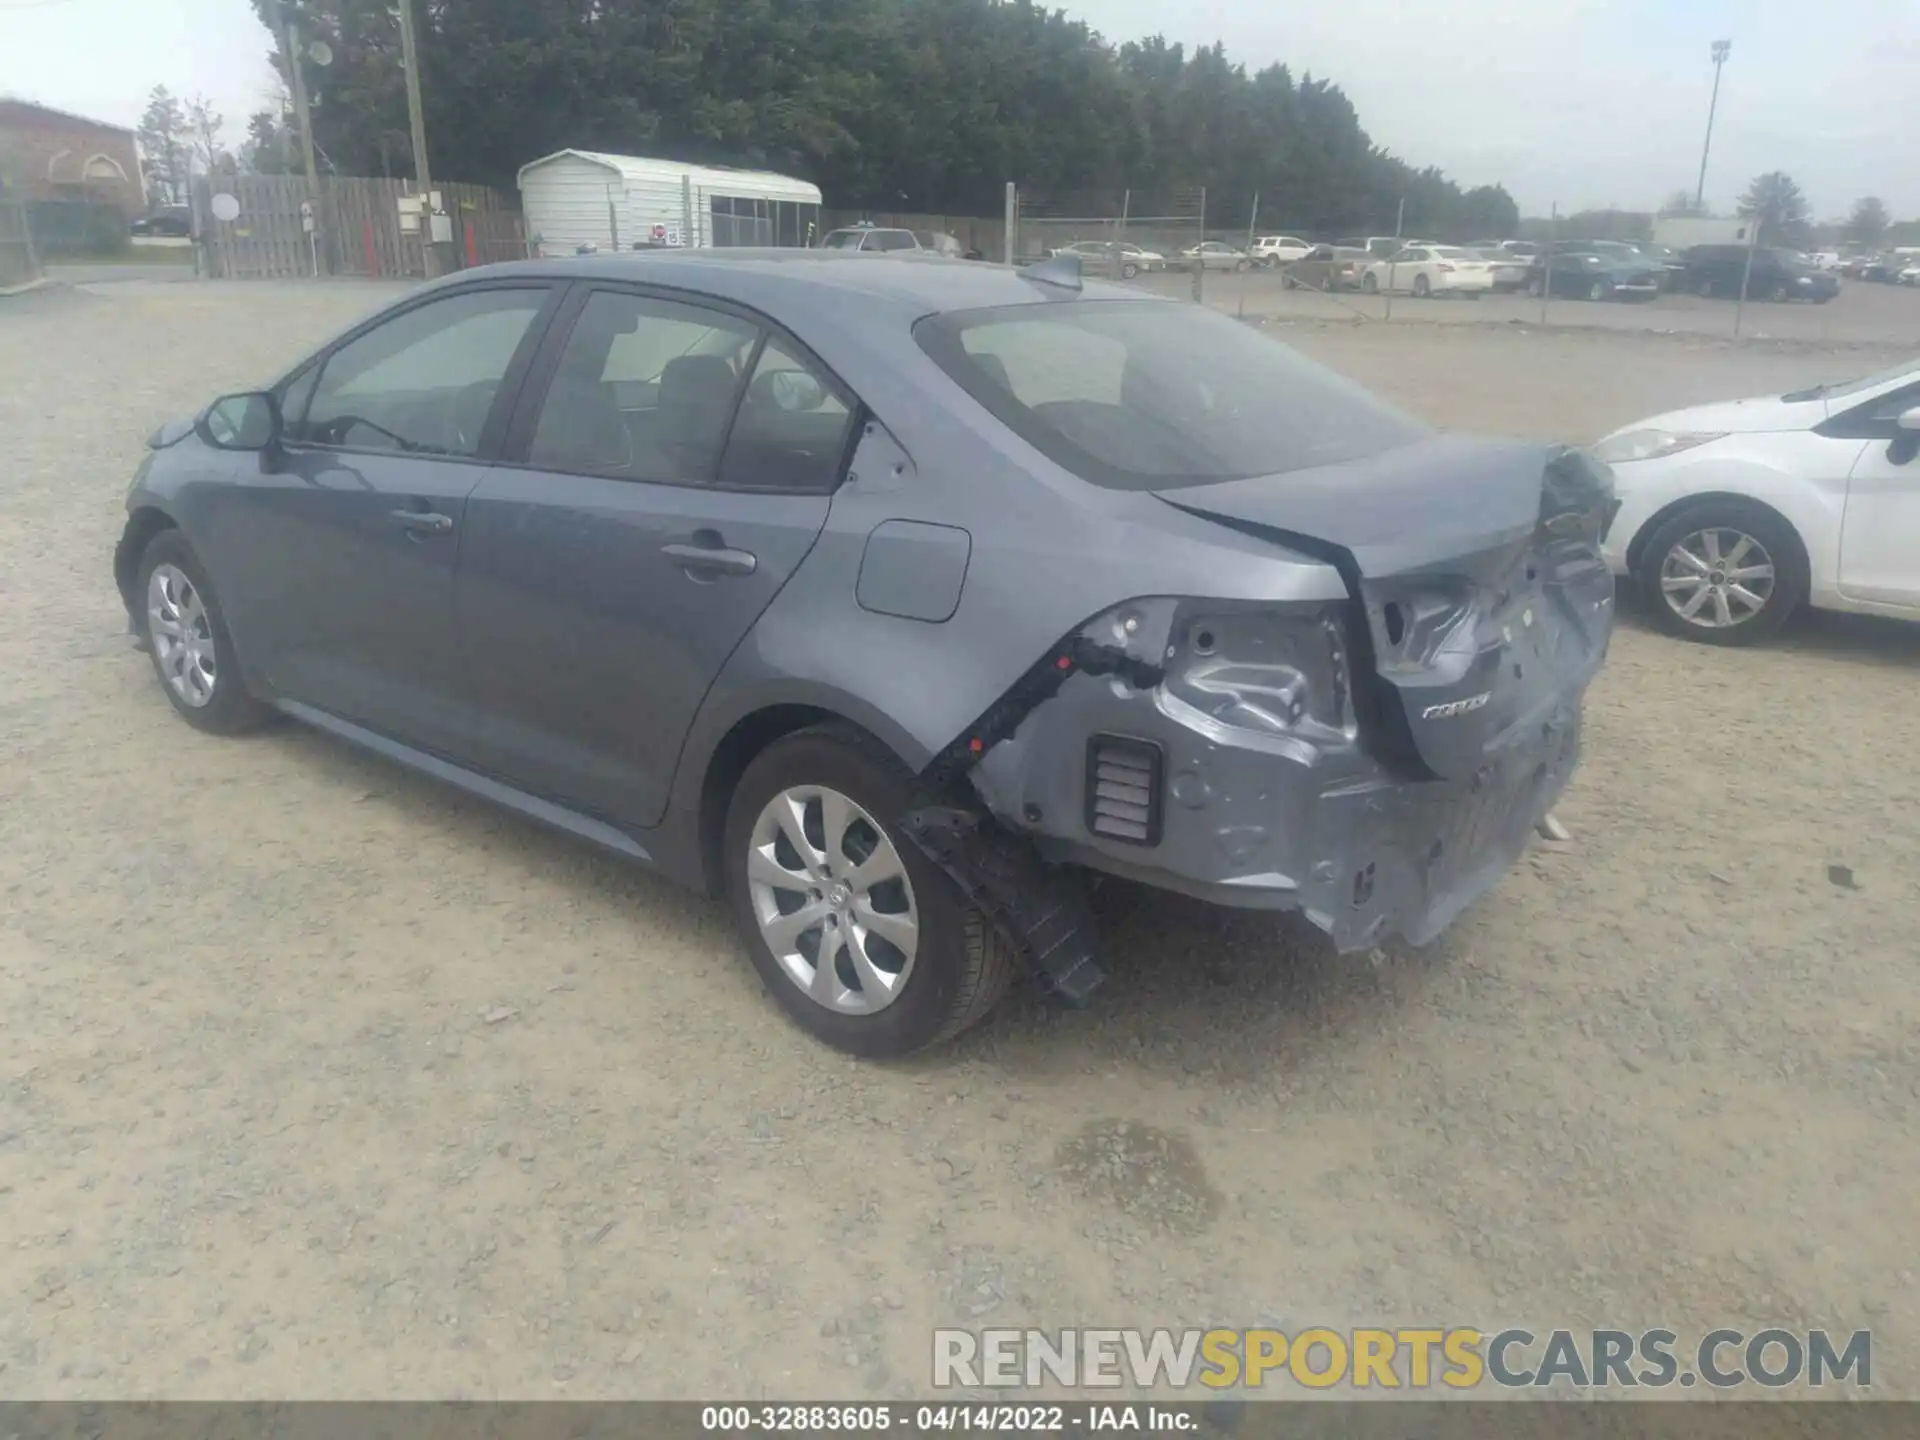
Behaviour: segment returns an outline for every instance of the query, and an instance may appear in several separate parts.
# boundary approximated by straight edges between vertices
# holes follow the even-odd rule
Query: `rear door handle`
[[[675,542],[662,546],[662,553],[675,561],[695,579],[705,575],[751,575],[757,568],[757,558],[751,552],[727,547],[716,538],[713,544]]]
[[[391,518],[402,528],[414,534],[436,534],[450,531],[455,527],[452,517],[437,512],[404,510],[391,511]]]

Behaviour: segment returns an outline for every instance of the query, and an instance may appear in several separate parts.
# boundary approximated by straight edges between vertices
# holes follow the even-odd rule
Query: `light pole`
[[[1696,211],[1704,211],[1704,185],[1722,68],[1728,57],[1731,40],[1723,39],[1712,42],[1711,53],[1715,72],[1696,196]]]

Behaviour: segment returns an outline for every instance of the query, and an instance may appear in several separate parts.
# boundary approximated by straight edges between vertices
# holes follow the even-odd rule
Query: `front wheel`
[[[1251,264],[1249,260],[1243,258],[1238,260],[1234,264],[1234,268],[1236,272],[1245,272],[1251,268]]]
[[[1121,278],[1128,280],[1134,279],[1139,272],[1137,264],[1133,262],[1125,262],[1121,268]]]
[[[1542,282],[1536,278],[1527,282],[1527,294],[1533,298],[1540,298],[1543,294],[1544,287]]]
[[[1682,508],[1646,540],[1635,573],[1661,627],[1679,638],[1723,646],[1753,645],[1774,637],[1806,599],[1810,584],[1803,549],[1795,532],[1775,513],[1749,502],[1719,499]]]
[[[1368,274],[1363,277],[1362,288],[1365,293],[1370,295],[1377,294],[1379,289],[1379,283],[1377,277],[1372,274]]]
[[[1610,287],[1605,281],[1594,281],[1589,288],[1588,297],[1590,301],[1598,302],[1606,300],[1610,293]]]
[[[844,1051],[871,1058],[902,1055],[947,1039],[984,1017],[1010,984],[1014,957],[1002,937],[970,906],[949,878],[903,836],[898,824],[909,803],[912,775],[867,736],[849,726],[827,725],[798,732],[773,743],[748,766],[731,799],[723,842],[730,905],[754,965],[782,1008],[812,1035]]]
[[[246,691],[231,636],[210,582],[196,553],[179,531],[168,528],[153,536],[141,558],[137,591],[143,608],[139,621],[146,648],[167,699],[178,714],[197,729],[214,734],[238,734],[261,726],[273,713]]]
[[[1431,283],[1425,275],[1415,277],[1412,287],[1412,294],[1418,298],[1428,298],[1431,293]]]

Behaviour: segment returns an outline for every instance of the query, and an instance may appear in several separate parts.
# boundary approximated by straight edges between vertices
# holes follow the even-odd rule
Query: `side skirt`
[[[655,864],[651,855],[629,834],[613,826],[409,746],[299,701],[276,700],[276,707],[293,719],[540,823],[649,866]]]

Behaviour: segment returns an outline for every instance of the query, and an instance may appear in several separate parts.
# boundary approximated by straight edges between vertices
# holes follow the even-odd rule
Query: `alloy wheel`
[[[155,660],[166,683],[182,703],[199,710],[213,700],[216,682],[216,648],[205,603],[189,577],[178,567],[168,562],[153,568],[147,592],[148,627]]]
[[[746,861],[749,899],[759,931],[781,972],[815,1003],[840,1014],[869,1015],[884,1009],[902,994],[910,977],[920,941],[919,918],[911,882],[895,844],[871,815],[848,796],[825,786],[807,785],[783,789],[764,806],[752,829]]]
[[[1662,600],[1682,622],[1705,629],[1725,629],[1747,623],[1762,613],[1773,598],[1776,582],[1774,558],[1757,539],[1731,526],[1707,527],[1683,537],[1669,551],[1661,564],[1660,581]]]

